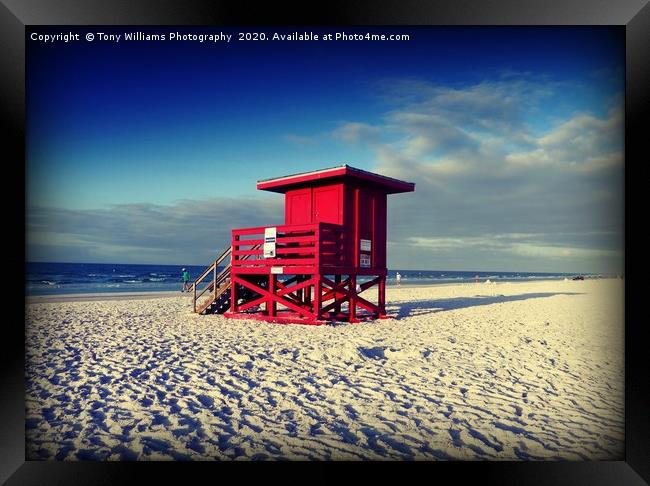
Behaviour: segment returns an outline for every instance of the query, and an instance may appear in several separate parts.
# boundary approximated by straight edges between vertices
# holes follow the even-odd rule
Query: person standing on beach
[[[400,285],[401,283],[401,275],[398,271],[396,274],[396,281],[397,285]]]
[[[188,291],[188,293],[190,289],[189,284],[190,276],[189,271],[185,270],[187,269],[183,267],[182,272],[183,285],[182,292]]]

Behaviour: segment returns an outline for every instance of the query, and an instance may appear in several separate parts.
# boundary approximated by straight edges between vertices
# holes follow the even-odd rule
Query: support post
[[[335,315],[339,315],[341,312],[341,305],[340,300],[339,302],[334,308]],[[340,285],[342,278],[340,274],[336,274],[334,280],[338,287],[339,284]],[[340,299],[338,299],[335,294],[334,298],[338,301]]]
[[[237,312],[237,294],[236,290],[237,288],[237,284],[231,280],[230,299],[231,297],[231,312]]]
[[[235,274],[235,262],[238,258],[232,253],[233,252],[240,247],[235,243],[240,239],[238,235],[233,235],[231,246],[231,253],[230,286],[230,297],[231,301],[230,306],[230,312],[234,314],[237,310],[237,291],[236,293],[237,285],[234,280]]]
[[[268,315],[275,318],[277,309],[277,302],[273,299],[269,297],[266,304]],[[276,274],[269,274],[268,285],[268,290],[271,295],[275,295],[276,289]]]
[[[350,275],[349,286],[350,284],[350,295],[353,295],[349,300],[349,316],[350,322],[358,322],[356,315],[356,305],[357,301],[356,297],[357,293],[356,288],[356,275]]]
[[[380,276],[379,280],[378,291],[378,304],[380,317],[384,316],[386,315],[385,302],[385,296],[386,276]]]
[[[192,286],[193,286],[193,312],[196,313],[196,283],[194,282]]]
[[[322,283],[320,275],[315,276],[314,293],[314,305],[313,309],[314,315],[316,320],[319,320],[321,316],[322,291]]]
[[[296,293],[297,297],[300,301],[304,303],[304,289],[300,288]],[[304,277],[300,276],[298,276],[296,280],[297,283],[300,283],[304,281],[305,280]]]

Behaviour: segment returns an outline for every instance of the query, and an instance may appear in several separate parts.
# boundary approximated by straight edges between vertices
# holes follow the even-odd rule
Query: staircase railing
[[[193,311],[196,312],[197,308],[197,299],[204,295],[207,291],[213,291],[213,298],[216,298],[216,294],[218,290],[219,285],[229,273],[230,269],[230,264],[226,265],[217,275],[217,268],[223,261],[231,255],[231,247],[228,247],[192,284],[193,302]],[[197,294],[197,286],[204,281],[209,275],[213,275],[212,281],[203,289]]]
[[[217,274],[217,268],[222,262],[232,254],[232,247],[228,247],[192,284],[193,302],[193,311],[197,313],[197,300],[203,296],[207,292],[211,292],[210,299],[203,304],[210,303],[217,299],[221,293],[220,288],[221,284],[230,276],[231,262],[227,265]],[[197,287],[202,282],[211,274],[213,275],[212,281],[204,288],[197,293]],[[263,245],[259,244],[252,248],[258,250]],[[201,313],[209,304],[207,305],[201,305]],[[246,259],[250,256],[246,256],[241,259]]]

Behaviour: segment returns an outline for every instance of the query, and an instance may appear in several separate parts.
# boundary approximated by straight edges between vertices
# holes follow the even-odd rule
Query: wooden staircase
[[[192,283],[193,303],[193,308],[194,312],[201,314],[213,313],[224,304],[223,300],[230,300],[225,296],[230,294],[230,262],[219,272],[217,272],[218,266],[222,264],[227,258],[231,256],[231,248],[229,247]],[[212,279],[200,292],[198,289],[199,285],[212,275]],[[225,307],[222,312],[226,311]]]
[[[222,314],[230,309],[231,301],[231,289],[230,272],[231,266],[230,262],[223,266],[222,270],[217,272],[218,267],[228,259],[231,255],[231,247],[229,247],[192,283],[193,303],[193,309],[195,313],[202,314]],[[254,292],[242,286],[238,286],[237,297],[245,301],[255,296]],[[212,275],[212,279],[202,290],[198,290],[199,285]],[[257,245],[252,249],[256,249],[262,245]],[[265,285],[265,283],[257,282],[261,285]]]

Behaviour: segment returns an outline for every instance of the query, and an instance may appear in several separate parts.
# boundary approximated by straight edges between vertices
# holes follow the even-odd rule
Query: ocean
[[[50,295],[80,293],[119,292],[181,291],[182,283],[181,272],[183,267],[176,265],[95,264],[85,263],[56,263],[26,262],[25,287],[26,295]],[[387,285],[396,285],[396,273],[400,272],[402,285],[436,284],[474,282],[477,274],[480,280],[505,281],[547,280],[571,278],[576,274],[563,273],[519,272],[495,271],[487,272],[479,271],[411,270],[389,269]],[[186,265],[192,280],[199,276],[207,267]],[[584,274],[585,278],[599,278],[603,275]]]

